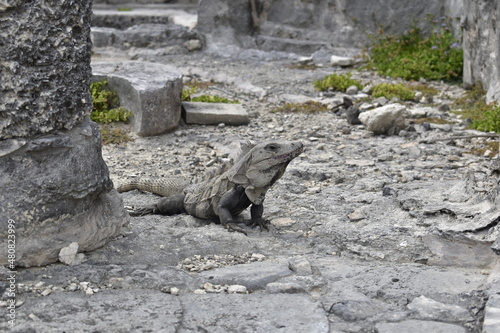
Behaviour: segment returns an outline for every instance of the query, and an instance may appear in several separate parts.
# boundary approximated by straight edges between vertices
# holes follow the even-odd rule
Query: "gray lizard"
[[[183,179],[173,179],[140,180],[124,184],[117,189],[119,193],[136,189],[151,192],[163,196],[156,204],[140,208],[132,208],[128,210],[131,215],[160,214],[169,215],[184,213],[203,219],[219,219],[221,224],[230,231],[236,231],[246,234],[245,230],[235,224],[233,218],[251,205],[251,218],[250,225],[266,229],[268,221],[262,218],[264,208],[263,203],[267,191],[284,173],[289,163],[304,151],[302,142],[276,141],[251,145],[247,145],[231,167],[226,170],[222,168],[216,175],[198,183],[191,184]]]

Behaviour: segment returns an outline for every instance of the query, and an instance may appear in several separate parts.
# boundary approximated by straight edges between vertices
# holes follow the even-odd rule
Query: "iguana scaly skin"
[[[222,168],[219,173],[201,182],[188,185],[189,182],[183,179],[172,178],[152,180],[141,180],[124,184],[117,189],[119,193],[137,189],[150,192],[164,196],[154,205],[129,210],[131,215],[162,214],[168,215],[184,213],[203,219],[213,219],[218,218],[223,226],[231,231],[246,232],[234,223],[233,217],[239,214],[251,205],[251,225],[267,229],[267,222],[262,217],[264,207],[263,202],[267,191],[284,173],[289,163],[304,151],[302,142],[275,141],[245,146],[241,154],[230,168]]]

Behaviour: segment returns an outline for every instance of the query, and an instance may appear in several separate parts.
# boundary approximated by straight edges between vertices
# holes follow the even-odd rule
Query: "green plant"
[[[426,95],[428,95],[433,96],[438,94],[439,92],[436,88],[430,87],[428,85],[420,83],[414,83],[407,85],[408,88],[415,91],[418,91]]]
[[[241,103],[237,100],[230,100],[226,98],[218,96],[203,95],[194,97],[190,96],[195,93],[196,93],[197,89],[198,88],[184,88],[182,91],[181,100],[184,101],[198,102],[213,103],[220,103],[237,104]]]
[[[190,101],[195,102],[215,103],[239,104],[240,102],[237,100],[230,100],[226,98],[218,96],[202,95],[201,96],[191,97]]]
[[[320,80],[314,81],[313,83],[316,89],[320,91],[325,91],[329,89],[340,91],[345,91],[349,87],[354,85],[359,89],[363,89],[363,85],[358,81],[351,78],[351,73],[346,74],[332,74],[327,76]]]
[[[107,123],[119,121],[127,122],[133,114],[128,110],[122,107],[119,107],[119,99],[117,93],[108,89],[106,80],[91,83],[90,88],[92,98],[93,108],[89,118],[98,123]]]
[[[385,36],[381,30],[378,35],[373,37],[374,43],[365,53],[368,63],[368,68],[375,69],[381,74],[392,77],[400,77],[407,80],[417,80],[421,78],[436,80],[458,80],[462,76],[463,66],[463,53],[458,40],[455,39],[451,30],[451,22],[449,18],[443,16],[439,21],[428,17],[433,29],[428,37],[424,37],[419,29],[414,27],[407,33],[400,36]]]
[[[401,100],[414,100],[415,92],[402,84],[381,83],[376,85],[372,89],[372,96],[376,98],[379,97],[384,97],[390,100],[395,97],[399,98]]]
[[[117,11],[132,11],[132,8],[126,7],[119,7],[118,6]]]
[[[182,89],[181,98],[182,101],[191,101],[191,95],[195,93],[197,89],[195,88],[186,88],[186,87]]]
[[[271,110],[271,112],[300,112],[311,113],[322,112],[327,111],[327,107],[324,105],[318,102],[309,100],[303,103],[287,103],[284,105],[275,109]]]
[[[489,109],[485,111],[472,123],[471,127],[472,127],[478,130],[488,132],[492,131],[500,134],[500,106],[493,104],[488,105]]]
[[[500,133],[500,106],[495,103],[495,102],[487,104],[485,98],[485,92],[480,83],[478,83],[470,89],[464,96],[456,100],[453,104],[454,109],[455,108],[459,110],[455,112],[472,121],[470,127],[479,130],[487,132],[494,131],[492,132]]]
[[[128,142],[133,140],[128,134],[126,131],[118,128],[113,127],[109,125],[102,125],[100,128],[101,136],[101,140],[103,145],[112,144],[120,144]]]

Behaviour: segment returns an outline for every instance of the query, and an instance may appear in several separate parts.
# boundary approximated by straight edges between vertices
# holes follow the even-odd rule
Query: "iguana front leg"
[[[253,204],[252,203],[251,210],[251,220],[246,224],[248,225],[254,228],[254,227],[259,226],[260,230],[264,229],[269,232],[269,226],[268,228],[269,221],[263,218],[262,217],[264,209],[264,207],[263,203],[259,205]]]
[[[246,231],[240,227],[236,225],[233,218],[233,214],[236,215],[243,210],[248,207],[251,203],[247,196],[246,196],[244,188],[240,186],[225,193],[221,198],[218,205],[218,214],[221,224],[230,231],[235,231],[240,232],[247,235]]]

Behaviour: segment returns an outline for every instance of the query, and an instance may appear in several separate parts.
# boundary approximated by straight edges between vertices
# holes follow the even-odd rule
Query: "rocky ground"
[[[492,332],[500,327],[492,321],[484,322],[486,302],[497,300],[498,256],[489,248],[499,234],[496,207],[497,160],[485,152],[489,138],[479,138],[432,141],[453,136],[479,134],[466,128],[466,122],[447,108],[464,92],[459,86],[433,82],[427,84],[439,90],[432,103],[406,102],[411,114],[406,120],[408,127],[397,136],[375,136],[360,125],[348,125],[344,112],[336,110],[313,114],[271,112],[283,103],[315,99],[333,105],[345,95],[339,92],[318,93],[311,82],[334,72],[353,71],[353,76],[366,84],[389,81],[369,71],[334,68],[326,64],[313,70],[294,68],[297,58],[291,55],[246,51],[221,54],[198,52],[175,56],[158,53],[135,53],[134,58],[173,65],[183,74],[187,86],[194,80],[216,82],[201,92],[240,100],[252,119],[248,126],[207,126],[182,124],[175,132],[155,137],[136,137],[130,144],[103,147],[103,156],[110,170],[115,186],[135,177],[199,176],[209,167],[218,165],[234,156],[240,141],[301,140],[307,149],[289,165],[284,177],[267,193],[265,215],[271,222],[270,232],[248,229],[248,236],[227,231],[219,225],[186,215],[133,217],[122,236],[100,249],[86,254],[79,265],[56,264],[41,268],[19,269],[15,332],[377,332]],[[125,205],[138,205],[156,202],[157,196],[134,191],[122,194]],[[128,59],[127,54],[103,50],[94,54],[96,58]],[[446,124],[417,123],[417,117],[446,119]],[[0,328],[11,327],[1,322]],[[353,95],[355,101],[364,96]]]

